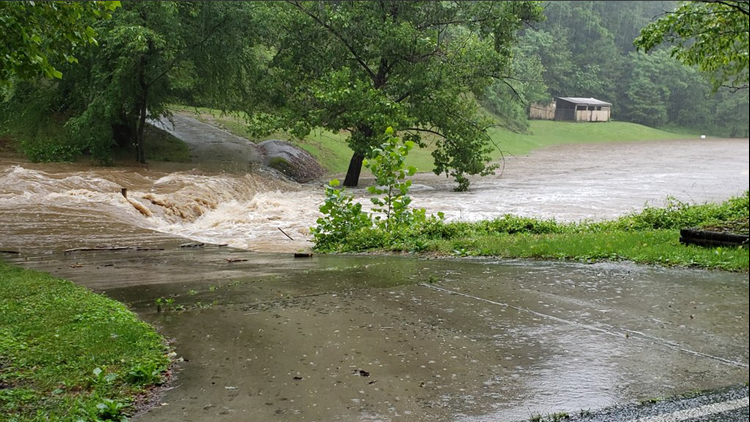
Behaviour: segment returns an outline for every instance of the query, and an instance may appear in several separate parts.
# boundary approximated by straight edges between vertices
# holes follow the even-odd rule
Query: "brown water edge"
[[[175,338],[176,353],[182,358],[173,387],[162,399],[163,404],[136,418],[143,421],[328,421],[381,420],[387,421],[526,420],[533,414],[581,410],[748,381],[748,281],[745,275],[719,272],[656,268],[626,264],[585,264],[480,260],[435,260],[380,256],[317,256],[311,259],[295,259],[291,255],[263,254],[212,246],[196,249],[180,248],[176,242],[159,251],[76,252],[17,256],[13,261],[69,279],[129,304],[141,317],[157,326],[164,335]],[[172,298],[172,309],[156,312],[155,299]]]
[[[129,228],[144,233],[154,231],[202,242],[220,243],[261,252],[292,252],[311,247],[309,229],[320,215],[318,209],[323,201],[323,181],[304,185],[278,180],[262,172],[250,173],[217,172],[202,167],[205,163],[176,164],[160,163],[148,167],[104,168],[82,164],[26,164],[15,158],[0,156],[0,223],[11,226],[21,223],[21,227],[0,227],[0,246],[16,242],[8,236],[23,236],[23,247],[32,248],[51,243],[44,239],[44,233],[68,231],[71,242],[106,241],[107,232],[119,237]],[[470,192],[455,193],[451,179],[421,173],[413,180],[413,206],[426,208],[428,213],[444,212],[448,220],[472,220],[497,218],[506,214],[570,221],[613,218],[643,208],[647,203],[661,207],[668,196],[690,203],[725,200],[748,189],[748,139],[695,140],[559,146],[536,151],[527,157],[508,157],[503,174],[474,179]],[[364,177],[362,187],[349,190],[367,208],[371,206],[365,186],[374,182]],[[118,230],[105,230],[100,226],[113,224]],[[92,220],[93,227],[88,231],[83,220]],[[121,195],[121,188],[128,188],[127,199]],[[73,216],[69,225],[64,221],[67,215]],[[290,241],[281,230],[295,240]]]

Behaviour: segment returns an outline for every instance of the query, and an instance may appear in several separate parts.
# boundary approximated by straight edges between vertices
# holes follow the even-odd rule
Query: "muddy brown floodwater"
[[[321,200],[320,184],[299,185],[258,174],[210,173],[200,168],[101,169],[74,165],[32,165],[10,157],[0,158],[0,250],[14,250],[5,258],[26,267],[47,271],[122,301],[175,342],[177,378],[155,407],[137,417],[137,421],[513,421],[553,412],[573,412],[748,381],[748,274],[656,268],[625,263],[599,264],[366,256],[320,256],[296,260],[289,252],[309,248],[307,228],[314,223]],[[504,177],[477,180],[469,193],[455,195],[446,179],[420,174],[414,201],[430,211],[445,210],[451,219],[479,219],[510,213],[570,220],[611,217],[638,209],[648,202],[659,206],[668,194],[689,202],[719,201],[748,188],[748,140],[707,140],[555,147],[507,161]],[[133,249],[105,251],[69,250],[98,246],[127,246]],[[172,298],[170,308],[157,312],[155,300]],[[187,247],[186,242],[204,242],[203,247]],[[296,240],[288,241],[279,227]],[[119,191],[127,186],[127,199]]]

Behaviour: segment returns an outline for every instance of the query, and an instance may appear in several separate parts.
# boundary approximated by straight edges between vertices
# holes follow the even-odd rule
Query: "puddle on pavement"
[[[434,260],[377,256],[320,256],[297,260],[290,255],[264,254],[210,246],[190,251],[174,245],[162,251],[84,252],[15,258],[18,262],[63,276],[125,302],[168,337],[175,339],[176,353],[182,358],[174,385],[161,400],[166,403],[137,418],[144,421],[256,421],[277,420],[322,421],[502,421],[527,420],[533,415],[564,411],[572,413],[627,402],[744,382],[748,380],[748,281],[745,274],[687,270],[667,270],[627,264],[585,264],[475,260]],[[172,298],[171,309],[156,311],[157,298]]]

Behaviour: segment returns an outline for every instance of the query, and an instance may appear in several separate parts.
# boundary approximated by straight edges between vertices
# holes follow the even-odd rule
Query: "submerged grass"
[[[731,227],[733,232],[747,235],[749,209],[748,191],[719,204],[688,204],[670,198],[664,208],[646,207],[643,211],[627,215],[614,220],[597,222],[586,221],[569,223],[507,215],[499,219],[476,222],[443,222],[437,219],[393,233],[386,233],[381,230],[370,228],[351,233],[339,243],[330,247],[328,251],[343,252],[358,252],[377,250],[436,253],[442,255],[467,256],[489,256],[509,258],[559,259],[589,262],[604,260],[625,260],[648,264],[710,268],[732,271],[748,271],[749,249],[740,247],[723,247],[709,248],[682,245],[679,241],[679,229],[693,227],[707,229]]]
[[[0,421],[33,421],[124,420],[133,409],[136,399],[154,385],[161,383],[169,362],[164,339],[121,304],[67,281],[55,278],[47,274],[18,268],[0,261]]]

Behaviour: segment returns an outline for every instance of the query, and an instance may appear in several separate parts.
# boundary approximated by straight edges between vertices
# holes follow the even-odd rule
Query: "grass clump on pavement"
[[[163,338],[149,325],[141,321],[122,304],[67,281],[55,278],[47,274],[18,268],[0,261],[0,420],[17,421],[31,421],[126,420],[140,398],[152,387],[162,383],[169,364],[168,351]]]

